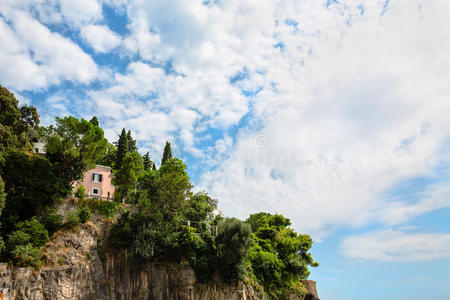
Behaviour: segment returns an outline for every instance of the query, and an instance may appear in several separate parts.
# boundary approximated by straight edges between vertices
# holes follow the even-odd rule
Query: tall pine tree
[[[125,128],[124,127],[118,139],[117,147],[116,162],[115,169],[120,169],[123,163],[123,160],[126,154],[129,150],[128,140],[127,135]]]
[[[131,135],[131,131],[129,129],[127,134],[128,146],[128,151],[131,152],[137,151],[136,140],[133,139]]]
[[[161,165],[162,165],[168,160],[172,159],[172,154],[170,142],[166,141],[166,146],[165,144],[162,160]]]

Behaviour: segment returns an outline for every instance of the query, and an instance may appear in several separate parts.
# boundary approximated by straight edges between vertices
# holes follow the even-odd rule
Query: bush
[[[49,238],[48,236],[48,232],[43,224],[35,217],[32,218],[23,222],[19,222],[16,226],[17,229],[22,231],[30,236],[30,240],[31,244],[35,247],[39,247],[46,243],[47,242]]]
[[[33,266],[39,268],[43,263],[42,259],[43,257],[42,253],[40,249],[35,247],[30,243],[24,245],[20,245],[16,246],[14,250],[11,253],[15,265],[23,267],[29,266]]]
[[[73,228],[79,224],[80,224],[80,219],[79,215],[80,213],[78,209],[76,209],[67,213],[66,220],[65,224],[64,225],[69,228]]]
[[[83,185],[79,185],[75,194],[76,197],[81,200],[85,198],[86,196],[86,191],[84,186]]]
[[[81,223],[84,223],[91,219],[92,214],[90,209],[86,204],[79,209],[79,218]]]
[[[52,234],[57,231],[62,227],[63,223],[64,216],[60,214],[58,214],[56,210],[53,206],[52,208],[47,208],[47,212],[45,216],[41,219],[41,223],[42,222],[49,233]]]
[[[120,205],[120,203],[96,199],[87,199],[86,202],[90,209],[99,215],[104,216],[110,218],[116,215],[117,212]]]
[[[30,235],[20,230],[16,230],[8,235],[7,241],[6,244],[6,251],[7,253],[11,253],[16,247],[20,245],[24,245],[29,243],[31,239]]]

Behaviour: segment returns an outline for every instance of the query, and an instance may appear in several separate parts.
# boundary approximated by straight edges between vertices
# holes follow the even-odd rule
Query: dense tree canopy
[[[46,144],[46,152],[48,160],[57,167],[58,175],[70,184],[82,178],[84,172],[95,164],[97,160],[105,155],[108,142],[104,137],[103,129],[83,119],[80,120],[74,117],[69,116],[64,118],[56,118],[56,126],[51,125],[43,130],[43,134]]]

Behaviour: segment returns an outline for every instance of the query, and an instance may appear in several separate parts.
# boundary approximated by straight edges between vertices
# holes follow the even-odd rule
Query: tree
[[[82,178],[84,172],[93,166],[98,159],[106,154],[107,141],[104,137],[103,129],[83,119],[79,120],[71,116],[63,118],[56,118],[56,126],[51,125],[43,130],[46,143],[46,149],[47,157],[52,164],[56,166],[60,177],[70,184]]]
[[[59,176],[59,167],[52,165],[47,159],[37,156],[31,156],[23,152],[16,151],[9,154],[2,176],[5,182],[6,202],[3,214],[1,216],[3,231],[12,230],[18,221],[28,219],[42,211],[46,206],[55,204],[60,199],[64,198],[70,193],[72,186]]]
[[[96,164],[107,166],[109,166],[113,168],[115,168],[116,159],[117,155],[117,150],[115,146],[111,143],[108,143],[106,147],[106,150],[103,156],[99,158],[96,162]]]
[[[13,149],[19,149],[23,150],[27,149],[31,149],[30,140],[36,138],[39,121],[39,116],[33,106],[26,106],[18,107],[18,101],[10,91],[0,85],[0,160],[3,160],[7,152]]]
[[[224,281],[231,282],[241,280],[245,277],[246,273],[244,264],[244,260],[247,254],[252,241],[251,234],[251,226],[235,218],[228,218],[219,224],[217,237],[215,241],[218,253],[218,257],[220,262],[219,268]]]
[[[135,189],[139,174],[143,169],[142,159],[138,152],[127,152],[123,160],[122,166],[116,171],[113,180],[113,184],[117,186],[115,193],[115,199],[122,202],[128,199],[132,191]]]
[[[154,204],[155,209],[158,209],[163,215],[166,220],[175,220],[181,218],[183,209],[187,205],[187,201],[192,185],[186,170],[186,166],[181,159],[173,158],[166,161],[157,172],[158,176],[155,178],[156,182],[156,201]]]
[[[123,128],[118,140],[117,145],[116,160],[115,169],[120,169],[122,165],[123,161],[124,158],[129,149],[128,142],[127,134],[125,130],[125,128]]]
[[[144,170],[147,170],[145,171],[152,169],[153,163],[150,159],[149,152],[148,152],[144,155],[143,160]]]
[[[171,159],[172,159],[172,154],[170,142],[166,141],[165,148],[164,146],[163,156],[161,164],[162,165],[167,161]]]
[[[127,136],[128,146],[128,150],[129,152],[133,152],[138,150],[136,143],[136,140],[133,139],[131,135],[131,131],[129,130],[128,129]]]
[[[308,266],[316,267],[319,264],[313,260],[310,253],[308,252],[312,244],[311,238],[307,235],[297,234],[293,229],[289,227],[291,224],[290,220],[278,214],[272,215],[268,213],[258,213],[250,216],[245,222],[252,226],[253,234],[253,244],[250,249],[249,258],[253,272],[258,280],[264,287],[267,293],[274,298],[279,298],[286,294],[293,293],[301,294],[298,283],[300,279],[308,277],[309,273]]]
[[[0,216],[1,216],[3,209],[5,205],[6,197],[6,193],[4,191],[4,183],[2,178],[0,175]]]
[[[211,198],[206,192],[202,191],[191,195],[188,201],[188,207],[186,213],[186,217],[187,219],[196,223],[204,222],[209,219],[213,218],[212,212],[217,208],[217,200]]]
[[[99,126],[99,122],[96,116],[93,116],[89,122],[96,126]]]

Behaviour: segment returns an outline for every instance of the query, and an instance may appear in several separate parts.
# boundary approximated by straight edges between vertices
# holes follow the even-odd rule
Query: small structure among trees
[[[96,165],[95,168],[89,170],[84,173],[84,176],[81,182],[75,184],[75,189],[80,186],[80,184],[84,186],[86,196],[90,198],[94,198],[106,200],[111,201],[114,199],[115,187],[112,183],[113,175],[111,167],[99,165]]]

